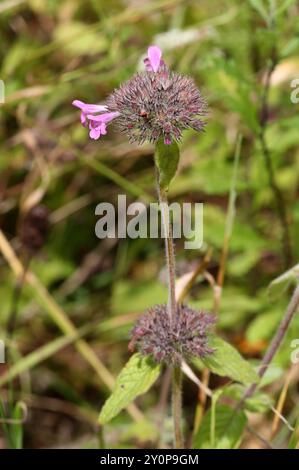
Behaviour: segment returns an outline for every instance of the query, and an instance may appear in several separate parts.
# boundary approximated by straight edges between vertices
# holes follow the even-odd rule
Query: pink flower
[[[85,103],[79,100],[75,100],[71,103],[81,110],[81,122],[84,126],[85,125],[87,121],[87,115],[91,113],[95,113],[108,110],[107,109],[107,107],[102,105],[90,104]]]
[[[101,135],[106,135],[107,131],[106,124],[119,116],[121,114],[118,112],[109,112],[111,113],[106,113],[98,115],[92,115],[88,114],[86,119],[89,119],[89,128],[90,130],[89,134],[90,138],[95,140],[99,139]]]
[[[150,71],[157,72],[160,66],[163,65],[162,54],[161,49],[157,46],[150,46],[148,49],[148,55],[144,60],[145,65],[147,70]]]
[[[95,140],[99,139],[101,135],[107,134],[106,124],[115,118],[119,116],[120,113],[116,112],[107,113],[99,114],[91,114],[96,113],[107,111],[107,106],[92,104],[88,104],[78,100],[74,100],[72,104],[77,107],[81,110],[81,123],[85,126],[89,125],[90,133],[89,131],[90,138]]]

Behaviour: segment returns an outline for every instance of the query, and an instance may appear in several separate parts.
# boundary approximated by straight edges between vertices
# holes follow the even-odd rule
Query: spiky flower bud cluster
[[[116,122],[118,129],[128,137],[131,142],[143,143],[144,141],[155,142],[162,137],[167,145],[173,140],[180,141],[183,129],[192,128],[199,132],[203,129],[204,124],[200,117],[205,113],[206,105],[195,84],[191,78],[183,76],[171,71],[164,65],[156,72],[148,71],[134,75],[131,79],[114,91],[107,99],[107,108],[112,112],[120,112]]]
[[[214,353],[213,349],[208,346],[208,333],[210,328],[215,322],[214,316],[203,311],[197,311],[192,309],[185,305],[178,305],[175,318],[170,318],[166,305],[159,305],[149,309],[144,315],[142,315],[133,329],[131,340],[129,346],[130,351],[137,349],[142,355],[151,355],[156,362],[164,362],[168,364],[179,364],[183,359],[187,360],[192,357],[201,357]]]

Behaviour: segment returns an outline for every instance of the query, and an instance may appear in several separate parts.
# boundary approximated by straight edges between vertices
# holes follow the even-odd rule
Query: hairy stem
[[[175,265],[175,259],[174,246],[172,232],[172,226],[170,222],[167,193],[166,193],[165,189],[160,186],[159,177],[159,172],[157,168],[156,169],[157,188],[159,203],[161,210],[163,229],[165,241],[165,249],[167,269],[168,285],[168,311],[171,319],[175,318],[176,312],[175,283],[176,270]]]
[[[175,449],[183,449],[183,439],[181,426],[182,416],[182,395],[181,391],[182,381],[182,372],[180,366],[173,366],[172,395],[172,405],[174,425]]]
[[[165,241],[165,247],[168,282],[168,311],[171,321],[173,321],[177,313],[177,306],[175,294],[175,278],[176,274],[175,269],[175,259],[174,246],[172,232],[172,226],[170,222],[167,193],[165,189],[161,187],[158,168],[156,166],[156,174],[158,197],[161,210],[163,229]],[[183,448],[183,440],[181,428],[182,407],[181,392],[181,383],[182,379],[180,366],[174,366],[172,373],[172,404],[174,428],[174,436],[175,448]]]

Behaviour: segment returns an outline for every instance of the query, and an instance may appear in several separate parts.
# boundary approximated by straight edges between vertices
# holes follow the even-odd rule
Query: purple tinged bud
[[[157,72],[159,68],[161,63],[162,53],[159,47],[155,46],[150,46],[148,49],[148,56],[147,58],[151,67],[152,71]]]

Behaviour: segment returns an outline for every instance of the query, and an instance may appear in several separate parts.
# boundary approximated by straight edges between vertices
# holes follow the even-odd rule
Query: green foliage
[[[58,43],[62,46],[71,57],[76,57],[80,54],[86,54],[90,55],[100,53],[106,50],[107,46],[107,40],[103,34],[91,28],[86,23],[76,22],[71,22],[66,25],[62,24],[56,29],[55,38]]]
[[[295,425],[294,430],[291,436],[288,444],[288,448],[291,449],[298,449],[299,439],[299,419],[297,419]]]
[[[261,0],[250,0],[250,3],[253,8],[257,11],[266,22],[268,22],[269,18],[269,12],[267,7],[270,3],[266,0],[267,1]]]
[[[255,342],[259,341],[268,340],[274,332],[281,318],[283,308],[278,308],[273,306],[273,308],[263,313],[257,315],[257,316],[250,324],[246,332],[246,337],[249,342]]]
[[[234,347],[219,337],[215,336],[211,336],[209,343],[210,347],[215,350],[213,354],[203,357],[202,362],[214,373],[221,376],[229,377],[234,380],[245,384],[256,383],[259,381],[259,377],[250,363],[245,360]]]
[[[155,162],[157,167],[159,171],[159,183],[163,189],[168,190],[171,181],[174,177],[176,173],[179,161],[180,155],[178,144],[174,141],[168,145],[165,144],[163,139],[160,139],[157,143],[155,149]]]
[[[270,284],[268,290],[270,296],[273,297],[281,295],[288,289],[288,287],[298,284],[299,280],[299,264],[297,264],[287,271],[278,277],[273,280]]]
[[[18,402],[13,404],[10,399],[5,407],[0,397],[0,422],[2,426],[10,447],[12,449],[21,449],[23,446],[23,422],[26,415],[27,411],[26,405],[22,402]]]
[[[124,434],[123,437],[124,440],[136,439],[140,442],[148,442],[146,441],[154,442],[159,436],[159,430],[148,420],[141,421],[135,422],[129,425]]]
[[[115,288],[113,292],[112,307],[112,312],[116,314],[122,314],[130,312],[141,312],[152,305],[152,299],[154,298],[157,304],[165,303],[167,296],[167,288],[156,280],[144,281],[139,281],[121,281],[115,284]]]
[[[204,202],[204,244],[200,252],[183,249],[182,240],[176,240],[177,278],[183,276],[201,261],[202,253],[211,248],[212,256],[206,270],[217,280],[228,212],[234,215],[216,331],[234,343],[240,352],[218,339],[218,348],[208,365],[217,374],[241,383],[221,392],[236,400],[256,375],[262,357],[285,311],[290,288],[298,282],[299,232],[298,178],[299,172],[299,104],[290,101],[291,81],[299,75],[298,1],[294,0],[207,1],[166,0],[135,2],[92,0],[52,0],[48,2],[31,0],[27,2],[0,2],[0,78],[5,82],[6,102],[0,105],[1,228],[22,262],[25,258],[19,232],[24,199],[39,187],[45,189],[42,201],[50,210],[49,235],[45,244],[30,263],[30,268],[50,294],[50,304],[33,288],[24,287],[20,296],[15,330],[11,342],[18,351],[0,379],[3,387],[11,377],[18,394],[34,390],[38,404],[49,398],[79,419],[70,420],[63,414],[34,408],[29,422],[1,427],[0,446],[20,447],[23,432],[27,447],[73,446],[77,438],[86,436],[86,423],[94,425],[99,403],[107,393],[107,383],[86,364],[92,364],[114,377],[126,361],[129,332],[136,318],[149,306],[167,301],[162,240],[96,239],[94,232],[96,203],[103,201],[115,204],[118,193],[126,194],[129,202],[155,200],[152,145],[133,146],[112,124],[98,142],[89,141],[87,129],[81,126],[78,111],[70,105],[75,98],[92,103],[103,103],[111,91],[135,72],[143,70],[143,58],[148,46],[157,42],[162,47],[164,60],[175,71],[192,76],[209,105],[205,133],[185,132],[180,146],[159,144],[156,156],[165,190],[169,187],[169,200],[183,202]],[[145,418],[135,425],[128,414],[122,413],[111,424],[107,446],[137,447],[158,438],[154,410],[160,398],[160,387],[153,387],[142,399],[140,409]],[[265,392],[269,393],[269,403],[277,403],[278,389],[276,384],[289,369],[293,340],[298,337],[299,315],[293,320],[279,351],[259,385],[258,392],[245,404],[247,410],[263,413],[263,426],[269,427]],[[286,263],[282,241],[283,227],[259,138],[261,110],[267,68],[275,49],[277,61],[269,89],[269,117],[265,137],[270,153],[274,176],[285,203],[292,247],[292,263]],[[0,254],[0,338],[7,339],[6,324],[15,297],[17,280]],[[283,414],[297,430],[290,438],[283,422],[277,441],[279,447],[298,447],[296,385],[291,383]],[[202,273],[197,279],[185,301],[196,308],[214,311],[214,292]],[[241,157],[234,185],[237,198],[233,212],[229,203],[237,134],[243,135]],[[195,401],[184,400],[186,429],[191,430]],[[203,419],[208,433],[201,442],[211,446],[210,410]],[[171,442],[172,430],[168,426],[160,438],[163,445]],[[225,428],[219,445],[231,447],[237,440],[226,438]],[[88,335],[81,351],[74,349],[81,334]],[[209,387],[218,389],[224,380],[214,376]],[[222,407],[216,400],[213,404],[214,422]],[[60,331],[71,320],[75,326],[74,332]],[[11,418],[15,411],[15,400],[4,413]],[[184,380],[184,392],[191,397],[190,382]],[[98,446],[88,439],[82,447]],[[256,447],[262,445],[254,439],[250,444]],[[214,425],[215,442],[220,437]],[[32,432],[38,426],[39,434]]]
[[[272,399],[268,395],[257,390],[251,397],[246,399],[244,403],[244,408],[249,411],[254,412],[264,412],[268,411],[273,403]],[[222,395],[234,399],[237,403],[241,400],[245,393],[246,387],[240,384],[232,384],[225,387],[222,392]]]
[[[194,439],[193,444],[193,448],[198,449],[232,449],[237,448],[242,438],[242,435],[247,422],[246,414],[242,411],[234,412],[230,406],[218,404],[215,408],[215,416],[213,417],[212,408],[207,412],[204,417],[199,430]]]
[[[124,408],[134,400],[138,396],[145,393],[152,386],[159,376],[161,370],[161,366],[152,362],[149,357],[144,357],[137,353],[130,358],[130,359],[120,373],[117,379],[114,391],[105,403],[101,411],[99,418],[99,423],[103,425],[110,421],[113,418]]]

